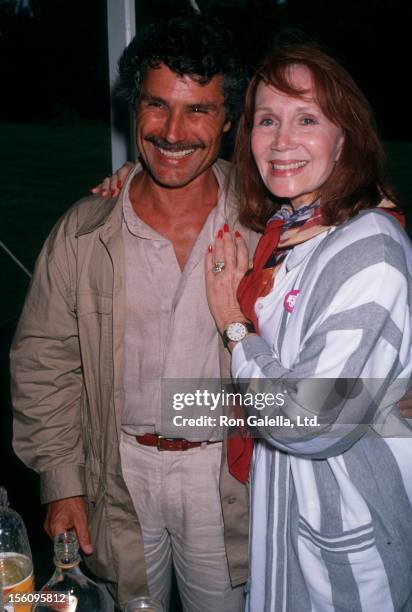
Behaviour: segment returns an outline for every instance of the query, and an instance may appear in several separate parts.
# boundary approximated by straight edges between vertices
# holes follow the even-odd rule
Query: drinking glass
[[[123,608],[123,612],[138,612],[142,611],[151,612],[164,612],[164,609],[161,603],[157,600],[153,598],[149,597],[138,597],[126,603],[125,607]]]

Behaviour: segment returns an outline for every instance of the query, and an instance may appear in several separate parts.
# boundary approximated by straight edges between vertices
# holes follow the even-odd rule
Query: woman
[[[407,423],[390,410],[404,393],[412,370],[411,302],[412,298],[412,248],[396,217],[398,213],[383,178],[381,147],[374,131],[367,102],[346,71],[332,59],[311,45],[280,50],[268,59],[250,83],[237,140],[236,165],[241,201],[241,223],[257,229],[272,215],[255,256],[253,271],[244,277],[248,259],[245,244],[225,226],[206,256],[206,279],[209,304],[219,330],[232,351],[232,377],[246,384],[246,393],[283,394],[285,405],[269,405],[260,412],[246,407],[250,415],[274,419],[257,421],[259,438],[255,444],[251,483],[251,576],[247,610],[254,612],[412,610],[412,530],[410,526],[412,491],[412,450]]]

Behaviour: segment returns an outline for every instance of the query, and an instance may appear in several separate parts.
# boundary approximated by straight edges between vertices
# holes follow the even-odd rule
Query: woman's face
[[[305,66],[297,64],[290,67],[289,79],[292,86],[305,91],[304,98],[291,97],[262,82],[258,85],[256,93],[254,121],[251,137],[251,147],[259,172],[266,187],[276,196],[290,198],[296,208],[313,201],[316,193],[328,179],[341,152],[344,140],[343,130],[328,119],[314,100],[314,92],[310,70]]]

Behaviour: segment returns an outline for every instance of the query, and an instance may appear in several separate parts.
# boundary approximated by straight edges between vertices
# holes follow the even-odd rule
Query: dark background
[[[0,0],[0,212],[0,237],[30,271],[42,243],[56,220],[69,205],[110,172],[109,92],[108,79],[106,4],[104,0],[34,0],[27,2]],[[202,12],[220,17],[232,31],[246,63],[253,67],[269,47],[280,30],[285,28],[318,41],[348,68],[367,95],[375,111],[380,134],[385,142],[390,176],[406,202],[412,194],[412,181],[409,168],[412,161],[410,95],[406,93],[410,74],[406,60],[409,56],[411,8],[402,0],[370,0],[335,2],[328,0],[196,0]],[[34,556],[38,588],[52,572],[52,551],[42,527],[44,511],[39,505],[37,476],[25,468],[14,456],[11,447],[11,412],[8,388],[8,349],[28,284],[28,277],[0,250],[0,403],[1,408],[0,483],[8,488],[12,506],[22,514],[27,525]],[[137,27],[156,19],[179,14],[191,9],[189,0],[136,0]]]
[[[0,0],[0,80],[2,92],[0,100],[0,121],[25,122],[65,122],[81,119],[109,121],[109,104],[107,80],[106,2],[100,0],[31,0],[31,10],[15,10],[17,0]],[[318,41],[345,64],[366,93],[375,109],[383,139],[408,140],[412,139],[412,123],[408,121],[409,101],[405,91],[409,74],[406,64],[412,9],[404,0],[347,0],[343,2],[326,0],[287,0],[281,3],[271,0],[196,0],[202,11],[220,17],[232,31],[246,62],[253,65],[270,46],[280,28],[299,30]],[[136,0],[136,16],[138,27],[150,21],[188,11],[190,4],[188,0]]]

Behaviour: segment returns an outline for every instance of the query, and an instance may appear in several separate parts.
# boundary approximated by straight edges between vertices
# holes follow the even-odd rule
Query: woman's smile
[[[251,146],[257,167],[268,190],[277,197],[290,198],[295,205],[302,205],[313,200],[332,173],[341,151],[344,140],[343,130],[328,119],[315,101],[315,94],[310,71],[304,65],[294,65],[290,70],[289,78],[292,86],[303,93],[305,97],[297,97],[286,94],[263,82],[257,86],[254,121],[251,137]]]
[[[273,176],[290,176],[297,173],[301,172],[303,168],[307,166],[309,162],[308,160],[279,160],[270,160],[269,163],[271,171]]]

